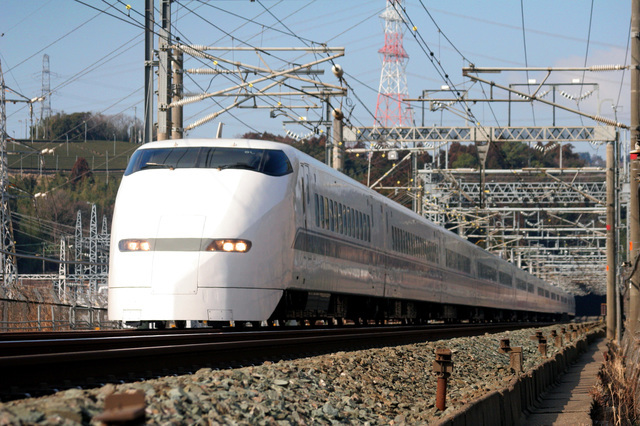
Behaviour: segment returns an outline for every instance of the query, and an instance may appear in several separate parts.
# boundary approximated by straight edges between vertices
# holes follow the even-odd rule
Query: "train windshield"
[[[134,153],[125,172],[125,176],[143,170],[162,168],[172,169],[183,168],[215,168],[220,170],[229,169],[240,169],[258,172],[273,176],[282,176],[293,172],[292,166],[286,154],[280,150],[218,147],[180,147],[178,148],[167,148],[145,149],[139,150]]]

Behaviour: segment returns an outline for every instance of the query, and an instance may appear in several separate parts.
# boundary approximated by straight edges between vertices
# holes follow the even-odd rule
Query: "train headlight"
[[[233,252],[244,253],[249,251],[251,247],[251,242],[247,240],[233,239],[221,239],[211,241],[206,248],[207,251],[214,251]]]
[[[150,242],[146,240],[136,239],[126,239],[120,241],[118,245],[121,252],[122,251],[151,251],[151,246]]]

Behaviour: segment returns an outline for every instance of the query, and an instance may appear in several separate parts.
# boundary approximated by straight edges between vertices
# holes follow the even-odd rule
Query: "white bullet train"
[[[109,319],[133,323],[154,322],[161,326],[168,321],[247,322],[295,319],[322,319],[362,321],[398,320],[408,322],[476,320],[557,319],[574,316],[574,297],[483,250],[286,144],[256,140],[230,139],[186,139],[147,143],[133,154],[118,192],[112,225],[108,301]]]

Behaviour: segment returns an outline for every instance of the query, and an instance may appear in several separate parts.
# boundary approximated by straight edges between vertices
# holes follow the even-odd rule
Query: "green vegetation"
[[[45,173],[64,171],[70,171],[78,158],[85,158],[93,170],[98,173],[106,173],[107,170],[122,173],[126,166],[131,155],[139,145],[127,142],[98,140],[99,141],[76,142],[14,141],[8,141],[8,162],[9,168],[13,173],[28,172],[40,173],[40,168]]]
[[[56,258],[59,253],[59,243],[61,235],[73,235],[78,211],[82,212],[84,234],[87,236],[92,203],[96,205],[100,228],[104,216],[110,226],[116,196],[122,173],[94,174],[86,160],[80,157],[70,172],[60,172],[40,175],[36,174],[15,173],[11,175],[9,192],[12,196],[10,204],[16,252]],[[50,263],[44,264],[38,260],[18,258],[18,270],[22,273],[37,273],[57,271],[57,265]]]

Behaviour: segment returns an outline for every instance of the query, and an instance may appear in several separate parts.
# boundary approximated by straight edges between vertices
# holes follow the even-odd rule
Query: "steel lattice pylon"
[[[14,257],[15,250],[9,205],[9,199],[7,189],[9,185],[7,156],[6,149],[7,145],[6,130],[6,114],[5,83],[0,62],[0,195],[0,219],[2,236],[1,237],[1,251],[0,255],[3,278],[3,283],[6,288],[15,283],[17,270]]]
[[[48,127],[51,125],[48,120],[51,116],[51,98],[50,94],[51,90],[50,83],[50,78],[51,74],[50,69],[50,60],[49,55],[45,54],[43,57],[42,82],[42,90],[41,97],[42,101],[40,118],[43,128],[43,134],[45,138],[49,137]]]
[[[68,267],[61,263],[57,279],[58,287],[61,293],[61,300],[77,303],[80,305],[104,307],[106,303],[105,292],[107,285],[110,237],[106,217],[103,217],[102,232],[98,233],[97,207],[92,203],[89,230],[89,236],[83,236],[82,215],[80,209],[77,213],[75,230],[74,235],[63,235],[60,242],[60,259],[63,263],[65,259],[75,258],[74,268]],[[73,241],[67,245],[67,240]]]
[[[604,168],[558,168],[507,170],[456,169],[440,168],[442,147],[446,158],[449,144],[454,142],[480,145],[490,143],[527,143],[552,142],[557,144],[588,142],[592,144],[619,143],[615,127],[609,126],[439,127],[369,127],[344,127],[344,140],[349,145],[367,148],[348,148],[346,152],[363,153],[397,150],[416,152],[431,152],[435,162],[419,170],[413,164],[414,178],[407,186],[383,187],[380,182],[410,155],[397,163],[370,187],[379,190],[394,190],[420,207],[417,211],[432,221],[478,244],[497,255],[507,259],[547,281],[553,283],[574,294],[603,293],[606,281],[606,189]],[[629,207],[629,194],[622,182],[628,174],[628,151],[620,152],[621,166],[618,187],[618,214]],[[618,225],[618,241],[623,241],[624,226]],[[616,266],[620,274],[621,261]]]
[[[375,126],[390,127],[411,126],[413,122],[412,110],[406,100],[409,96],[406,75],[406,64],[409,57],[403,46],[403,33],[404,19],[401,14],[402,6],[402,0],[387,0],[386,10],[379,16],[385,21],[385,44],[378,52],[383,55],[382,68],[375,117]]]
[[[606,208],[605,169],[593,168],[589,169],[550,169],[490,170],[488,180],[484,187],[484,207],[480,208],[480,188],[477,171],[428,169],[420,170],[419,174],[424,186],[424,213],[427,218],[481,244],[490,251],[507,259],[547,281],[553,283],[575,294],[595,293],[604,295],[606,280]]]

